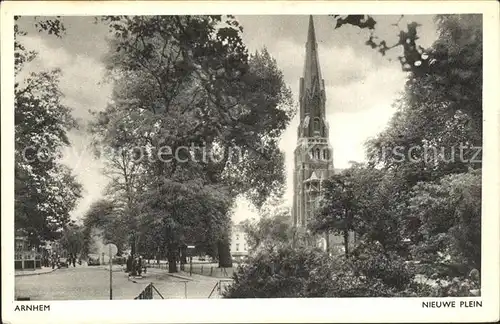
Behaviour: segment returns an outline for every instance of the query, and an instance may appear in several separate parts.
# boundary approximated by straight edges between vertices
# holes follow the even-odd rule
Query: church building
[[[333,155],[333,149],[329,141],[329,127],[326,117],[325,106],[326,102],[325,85],[321,73],[313,18],[310,15],[309,22],[304,69],[300,84],[299,100],[300,104],[300,120],[297,132],[297,144],[294,154],[294,174],[293,178],[294,194],[292,214],[293,224],[299,231],[306,232],[308,221],[318,206],[321,198],[322,182],[334,174]],[[305,243],[320,246],[325,250],[340,252],[343,248],[343,240],[341,236],[327,235],[319,237],[313,242]]]

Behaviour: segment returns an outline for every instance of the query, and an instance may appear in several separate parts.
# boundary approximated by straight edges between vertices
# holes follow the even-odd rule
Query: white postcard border
[[[100,1],[78,2],[14,2],[1,3],[1,32],[2,110],[1,114],[2,198],[2,318],[4,322],[15,323],[94,322],[98,323],[159,322],[367,322],[474,322],[499,320],[499,210],[500,161],[499,66],[499,7],[497,1],[411,1],[407,2],[391,1],[338,2],[316,1],[289,2],[283,1],[257,1],[227,2],[223,1],[149,2],[136,1],[108,2]],[[13,81],[13,15],[40,15],[163,14],[203,14],[221,14],[341,14],[354,13],[387,14],[483,13],[484,53],[484,96],[483,162],[482,247],[482,296],[475,298],[445,298],[448,300],[482,300],[482,308],[448,308],[422,309],[422,301],[443,300],[434,298],[338,298],[208,300],[86,301],[14,302],[14,270],[13,261],[14,247],[13,218],[14,184]],[[50,312],[14,312],[15,305],[40,305],[50,305]]]

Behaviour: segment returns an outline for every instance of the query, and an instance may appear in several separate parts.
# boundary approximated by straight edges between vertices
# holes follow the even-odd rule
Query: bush
[[[392,296],[407,288],[412,279],[412,275],[402,259],[383,255],[367,250],[356,258],[346,260],[344,257],[332,258],[321,251],[306,248],[292,249],[288,247],[284,247],[277,250],[262,251],[248,260],[247,264],[239,267],[233,276],[234,282],[226,291],[224,296],[228,298],[261,298],[300,297],[385,297]]]
[[[281,247],[283,248],[268,250],[263,250],[248,259],[247,263],[238,267],[233,275],[234,283],[226,289],[223,295],[228,298],[267,298],[300,297],[308,297],[305,291],[306,283],[309,277],[315,270],[320,268],[322,261],[325,256],[319,250],[302,248],[298,249],[293,249],[289,247]]]
[[[403,259],[394,253],[385,253],[379,245],[373,244],[368,245],[361,245],[354,251],[349,259],[337,260],[333,277],[328,282],[328,290],[325,297],[390,297],[398,294],[407,289],[412,281],[414,274],[411,269]]]
[[[353,252],[349,258],[341,257],[333,258],[319,250],[303,248],[293,249],[289,247],[261,251],[249,259],[247,263],[239,267],[233,276],[234,282],[224,293],[224,297],[229,298],[337,297],[425,297],[470,296],[477,295],[479,288],[479,275],[477,270],[467,278],[456,278],[450,281],[437,281],[433,284],[415,281],[415,267],[396,254],[384,251],[380,246],[373,243],[359,246]]]

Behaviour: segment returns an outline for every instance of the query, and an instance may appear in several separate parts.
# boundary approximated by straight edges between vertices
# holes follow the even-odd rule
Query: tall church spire
[[[293,184],[294,194],[292,214],[293,223],[302,233],[306,233],[307,225],[316,212],[321,202],[323,191],[323,180],[327,179],[334,173],[333,158],[333,149],[329,142],[329,128],[326,118],[325,111],[326,99],[324,83],[321,74],[318,55],[318,46],[315,31],[313,17],[310,15],[306,46],[304,71],[300,81],[300,122],[298,128],[297,146],[294,151],[294,167]],[[327,233],[321,240],[324,249],[328,250],[330,243],[342,242],[342,238],[337,237],[332,241]],[[298,244],[308,245],[313,242],[304,242],[299,240]]]
[[[303,75],[306,87],[311,84],[313,78],[318,77],[321,81],[321,72],[319,67],[318,50],[318,44],[316,41],[316,34],[314,28],[314,24],[313,17],[309,15],[309,29],[307,33],[306,56],[304,66],[304,73]]]
[[[319,63],[318,52],[313,18],[312,15],[309,18],[309,24],[307,40],[306,47],[306,51],[304,69],[303,73],[304,83],[304,90],[312,90],[315,81],[318,82],[318,87],[322,81],[320,67]],[[320,87],[313,89],[320,92]]]
[[[309,129],[310,121],[317,120],[324,121],[325,115],[325,102],[326,100],[324,88],[324,82],[322,78],[319,61],[318,50],[318,45],[316,39],[313,17],[310,15],[306,47],[303,75],[300,81],[300,117],[302,126],[302,130],[299,129],[299,136],[312,136],[317,133],[318,129]],[[326,132],[320,131],[321,136],[326,137]]]

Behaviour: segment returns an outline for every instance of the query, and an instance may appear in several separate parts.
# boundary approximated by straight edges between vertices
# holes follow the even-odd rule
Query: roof
[[[318,177],[316,173],[316,171],[313,171],[310,177],[306,180],[304,181],[306,182],[319,181],[320,179]]]

